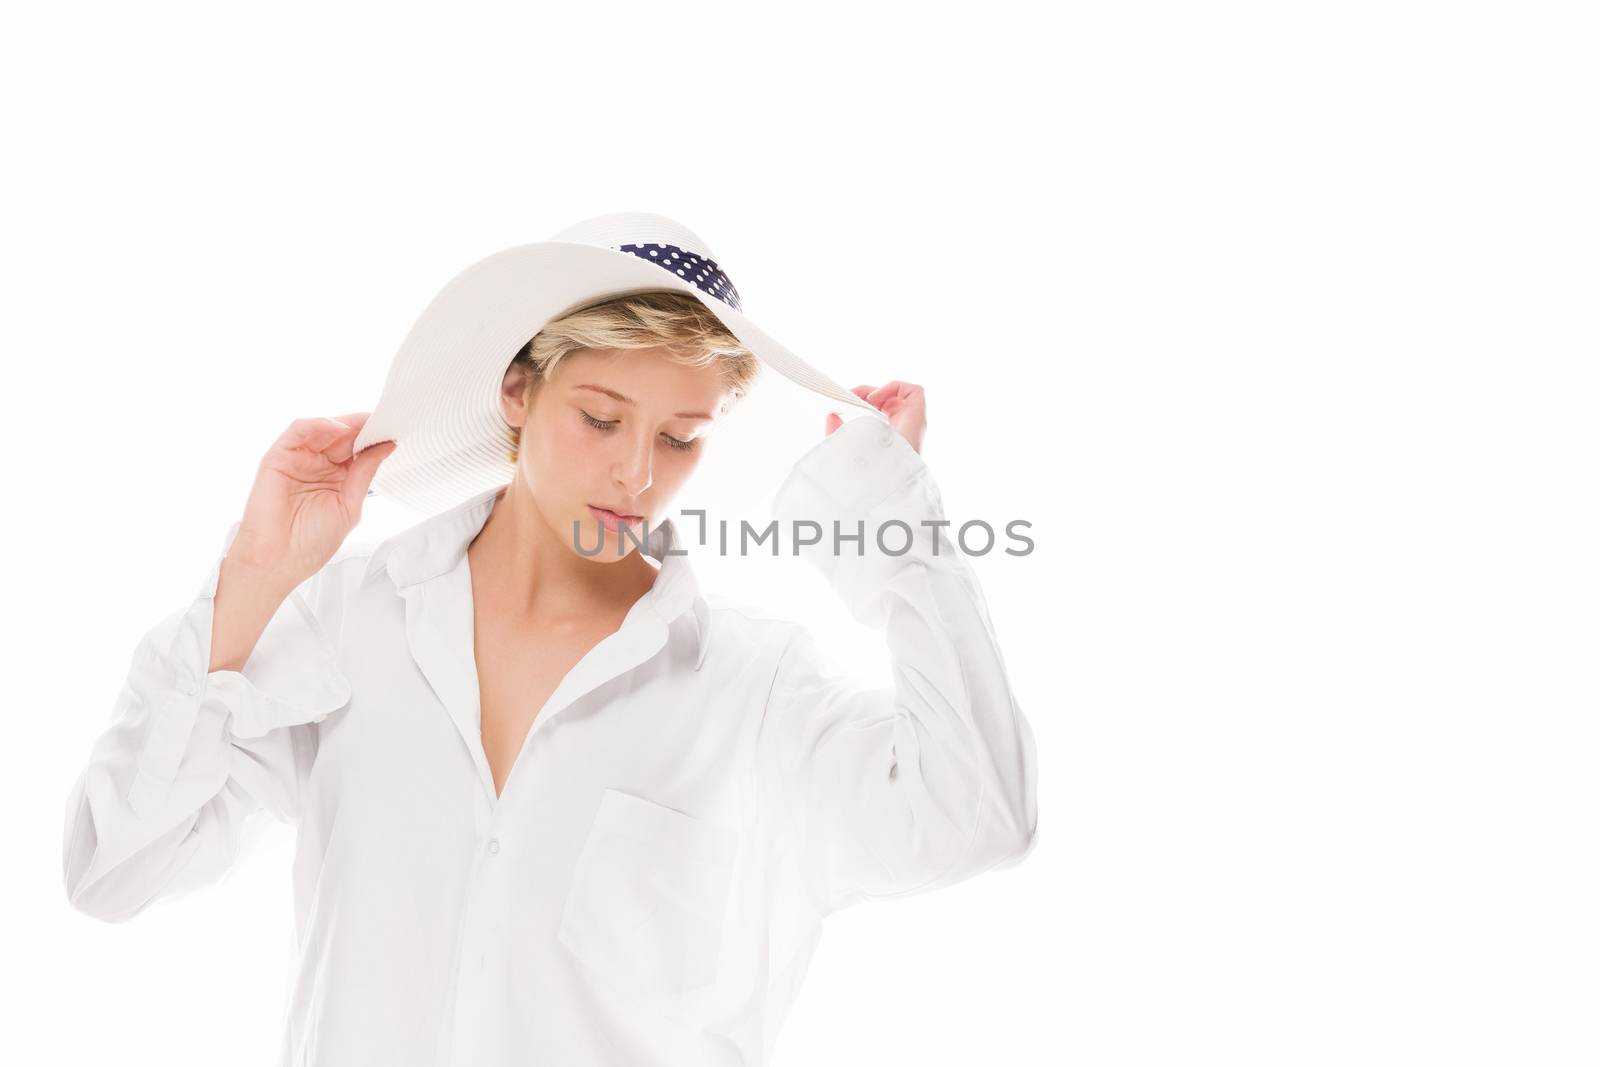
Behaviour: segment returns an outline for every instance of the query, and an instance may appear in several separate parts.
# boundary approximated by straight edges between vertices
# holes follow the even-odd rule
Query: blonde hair
[[[760,374],[761,361],[695,296],[672,290],[650,290],[612,298],[576,309],[549,322],[517,352],[510,366],[522,365],[528,374],[524,401],[531,406],[533,396],[569,355],[589,349],[631,350],[660,347],[665,350],[664,358],[683,366],[696,367],[718,364],[730,396],[724,409],[747,394]],[[508,426],[510,462],[516,463],[522,428]]]

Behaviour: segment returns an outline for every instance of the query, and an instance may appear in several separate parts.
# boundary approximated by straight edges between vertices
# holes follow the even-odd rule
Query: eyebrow
[[[616,391],[606,387],[590,384],[581,384],[573,387],[577,389],[584,389],[599,392],[627,405],[637,406],[634,400]],[[705,413],[691,412],[677,412],[674,417],[688,419],[711,420],[711,416]]]

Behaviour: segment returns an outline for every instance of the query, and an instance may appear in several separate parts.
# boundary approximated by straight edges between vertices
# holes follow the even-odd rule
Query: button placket
[[[453,1052],[449,1062],[452,1066],[469,1064],[475,1061],[477,1052],[475,1044],[483,1022],[477,1016],[484,999],[481,992],[485,951],[481,873],[475,873],[469,884],[461,935],[463,939],[460,970],[457,976],[452,1030]]]
[[[474,817],[476,837],[482,850],[472,860],[464,906],[461,951],[452,1035],[453,1052],[449,1062],[453,1067],[475,1063],[480,1053],[481,1029],[487,1022],[481,1014],[487,999],[484,995],[484,983],[491,980],[487,974],[487,959],[496,927],[493,921],[498,895],[494,890],[499,864],[490,862],[499,853],[501,844],[495,830],[495,817],[486,797],[477,790]]]
[[[501,839],[496,833],[484,843],[484,858],[478,869],[477,902],[482,909],[481,916],[478,964],[480,970],[500,974],[504,967],[505,940],[509,933],[509,918],[512,908],[514,868],[512,860],[514,850],[508,851],[511,841]],[[490,967],[490,956],[495,959]]]

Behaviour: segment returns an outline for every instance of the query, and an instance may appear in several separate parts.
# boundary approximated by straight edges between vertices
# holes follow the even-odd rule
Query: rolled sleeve
[[[162,802],[189,748],[201,709],[210,706],[223,716],[229,736],[241,739],[259,738],[276,728],[319,721],[348,702],[351,688],[338,663],[337,650],[321,628],[303,593],[318,577],[290,593],[264,629],[242,670],[209,670],[215,597],[223,561],[240,525],[236,522],[226,533],[223,547],[190,607],[158,630],[143,644],[130,672],[130,695],[143,694],[150,710],[149,723],[127,800],[137,813],[149,810]]]
[[[318,746],[311,726],[349,703],[352,689],[340,665],[336,644],[319,624],[316,606],[324,594],[327,568],[290,593],[264,629],[242,670],[209,671],[214,600],[222,564],[239,524],[235,523],[200,589],[187,607],[166,617],[143,636],[135,650],[116,704],[68,798],[64,828],[63,873],[69,900],[82,911],[111,921],[126,919],[164,896],[214,880],[231,866],[241,846],[245,821],[261,810],[286,823],[298,817],[303,786]]]

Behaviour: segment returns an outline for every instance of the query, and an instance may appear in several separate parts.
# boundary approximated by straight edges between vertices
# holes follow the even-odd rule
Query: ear
[[[522,427],[526,422],[528,401],[528,385],[530,381],[530,370],[524,363],[513,362],[507,369],[503,377],[500,395],[500,403],[502,414],[509,426]]]

